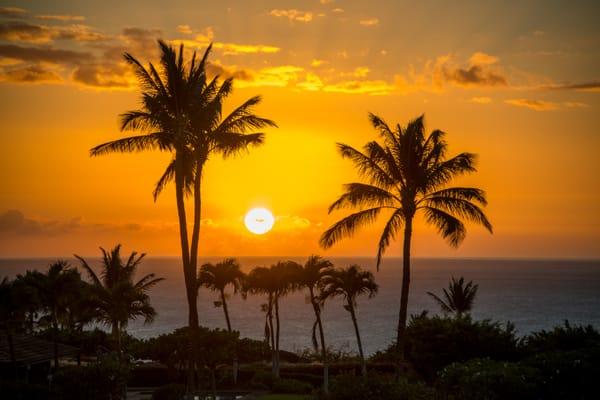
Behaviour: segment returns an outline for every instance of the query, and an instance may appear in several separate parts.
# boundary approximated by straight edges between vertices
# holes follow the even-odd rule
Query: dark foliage
[[[369,378],[364,378],[351,375],[344,375],[338,376],[333,380],[330,393],[329,400],[368,400],[375,399],[398,400],[425,400],[434,398],[434,391],[421,383],[410,383],[404,380],[397,381],[390,377],[386,376],[372,374]]]
[[[152,400],[181,400],[185,394],[185,386],[180,384],[170,384],[158,387],[153,393]]]

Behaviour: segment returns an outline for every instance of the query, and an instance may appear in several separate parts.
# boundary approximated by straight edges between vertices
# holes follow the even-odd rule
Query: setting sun
[[[274,224],[274,218],[272,214],[268,209],[264,208],[253,208],[245,215],[244,221],[246,228],[251,232],[255,234],[261,235],[266,233],[270,231]]]

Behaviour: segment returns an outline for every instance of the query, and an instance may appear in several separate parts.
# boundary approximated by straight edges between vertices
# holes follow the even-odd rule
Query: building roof
[[[18,334],[13,334],[13,341],[15,352],[15,357],[18,364],[27,365],[50,361],[54,359],[54,346],[53,342],[40,339],[30,335]],[[8,337],[5,331],[0,331],[0,364],[11,362]],[[76,347],[60,344],[58,344],[58,357],[76,357],[79,351]]]

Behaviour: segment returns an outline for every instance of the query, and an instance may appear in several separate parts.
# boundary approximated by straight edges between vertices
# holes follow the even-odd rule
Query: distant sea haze
[[[452,276],[462,276],[480,285],[472,316],[476,319],[489,319],[503,323],[510,321],[515,323],[519,336],[543,329],[549,329],[568,320],[573,324],[589,324],[600,328],[600,260],[586,261],[570,260],[453,259],[412,259],[412,275],[409,302],[409,313],[419,313],[424,310],[440,314],[439,308],[425,292],[440,293]],[[374,299],[358,298],[358,320],[366,353],[371,354],[386,347],[394,340],[399,311],[402,258],[387,258],[376,273],[374,258],[357,258],[331,257],[331,261],[337,266],[357,264],[373,271],[380,288],[378,295]],[[127,331],[137,337],[146,338],[169,332],[187,324],[187,309],[181,264],[178,258],[149,258],[140,265],[140,274],[153,273],[166,279],[150,291],[151,300],[158,313],[155,322],[149,325],[136,321],[129,324]],[[304,292],[297,292],[282,300],[280,310],[282,319],[281,348],[292,351],[311,347],[311,331],[314,315]],[[265,315],[259,309],[266,299],[261,296],[249,296],[247,300],[232,294],[229,303],[232,326],[245,337],[263,339]],[[349,313],[342,308],[341,300],[326,302],[324,314],[324,323],[328,345],[352,351],[356,349],[355,337]],[[213,307],[218,296],[206,289],[201,289],[198,301],[200,324],[213,328],[226,326],[222,309]],[[0,259],[0,278],[7,276],[12,277],[29,269],[45,270],[54,259]],[[268,266],[279,260],[288,259],[303,263],[306,258],[290,257],[237,257],[246,272],[256,266]],[[202,258],[200,263],[217,261],[223,258]],[[91,259],[96,266],[100,259]],[[79,265],[72,260],[74,267]]]

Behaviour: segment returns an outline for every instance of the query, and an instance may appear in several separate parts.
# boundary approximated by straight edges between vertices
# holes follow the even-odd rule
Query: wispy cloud
[[[600,81],[588,81],[590,82],[574,83],[563,83],[548,85],[543,87],[543,89],[554,90],[572,90],[581,91],[600,92]]]
[[[76,15],[40,15],[36,16],[36,18],[42,20],[46,20],[65,21],[83,21],[86,19],[84,16]]]
[[[370,17],[372,18],[361,19],[359,22],[359,24],[366,27],[370,27],[375,26],[379,24],[379,19],[374,17]]]
[[[522,107],[537,111],[551,111],[559,109],[560,105],[554,102],[540,100],[520,98],[518,99],[511,99],[505,100],[505,103],[518,107]]]
[[[22,17],[26,15],[27,14],[27,10],[17,7],[0,7],[0,16],[9,17]]]
[[[0,39],[10,41],[18,41],[34,43],[46,43],[58,40],[69,40],[86,42],[97,41],[107,41],[110,37],[95,31],[90,26],[84,25],[52,26],[35,24],[19,21],[0,23]]]
[[[308,11],[303,11],[295,9],[274,9],[269,12],[269,15],[276,17],[283,17],[288,19],[293,22],[293,21],[302,22],[309,22],[313,20],[313,13]]]
[[[492,101],[493,100],[489,97],[472,97],[470,100],[470,102],[478,104],[490,104]]]

